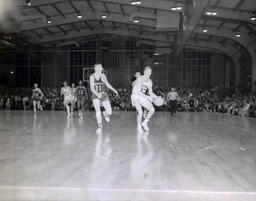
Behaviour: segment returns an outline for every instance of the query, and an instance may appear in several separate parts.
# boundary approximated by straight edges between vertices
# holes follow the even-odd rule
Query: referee
[[[178,94],[175,90],[175,88],[171,88],[171,90],[168,94],[167,97],[167,101],[169,101],[169,108],[171,115],[175,114],[176,113],[177,105],[177,100],[179,95]]]

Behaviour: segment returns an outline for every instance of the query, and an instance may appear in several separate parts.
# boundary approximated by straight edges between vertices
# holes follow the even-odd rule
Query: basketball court
[[[107,201],[113,200],[152,201],[178,200],[185,201],[217,201],[221,200],[234,201],[256,201],[256,170],[255,166],[256,140],[256,119],[230,116],[211,113],[178,113],[174,117],[165,112],[157,112],[149,125],[151,130],[149,134],[138,134],[136,130],[135,112],[115,112],[109,124],[104,123],[103,132],[100,136],[96,134],[96,124],[93,112],[87,112],[82,120],[76,116],[70,119],[66,118],[63,111],[45,111],[38,114],[38,118],[34,118],[31,111],[1,111],[0,116],[0,157],[0,196],[2,201],[53,201],[57,200],[74,201],[98,200]]]

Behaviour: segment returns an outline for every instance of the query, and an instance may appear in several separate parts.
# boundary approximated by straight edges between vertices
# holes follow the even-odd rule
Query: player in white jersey
[[[71,93],[72,97],[71,108],[71,115],[73,115],[74,108],[77,100],[76,98],[76,94],[77,92],[76,91],[76,87],[74,83],[72,83],[71,86]]]
[[[41,110],[42,111],[43,109],[40,103],[41,99],[42,101],[43,95],[43,94],[40,88],[38,88],[38,84],[36,83],[35,82],[34,87],[32,90],[32,95],[33,105],[34,117],[36,117],[37,113],[37,108]]]
[[[144,74],[136,79],[131,96],[132,104],[136,109],[138,113],[137,116],[137,122],[138,130],[141,131],[143,126],[144,131],[145,129],[148,133],[149,129],[147,124],[150,119],[154,113],[155,109],[152,103],[155,97],[156,99],[157,95],[153,93],[152,86],[153,85],[151,80],[150,77],[152,73],[152,69],[149,65],[144,68]],[[143,112],[143,108],[145,108],[148,112],[145,117],[144,121],[142,123]]]
[[[92,93],[92,100],[96,113],[96,118],[98,126],[97,133],[101,131],[102,127],[102,123],[101,108],[100,110],[101,105],[103,106],[105,111],[103,113],[107,122],[109,122],[109,117],[112,113],[112,110],[108,95],[105,88],[109,88],[111,90],[118,96],[118,93],[107,80],[106,76],[103,72],[102,74],[103,69],[102,64],[98,63],[97,62],[94,66],[94,71],[95,71],[90,77],[90,89]]]
[[[132,90],[134,86],[136,81],[141,75],[141,73],[140,72],[136,72],[134,76],[135,78],[135,79],[132,83]]]
[[[65,96],[64,97],[64,101],[63,104],[65,105],[67,112],[67,117],[70,117],[71,115],[71,104],[73,100],[74,96],[72,96],[72,92],[71,87],[70,88],[65,80],[63,83],[63,87],[61,89],[61,95]]]
[[[76,93],[77,105],[79,112],[79,116],[82,117],[83,117],[83,113],[82,112],[84,109],[85,100],[89,99],[88,98],[88,96],[85,86],[84,86],[82,81],[80,79],[79,84],[76,88]]]

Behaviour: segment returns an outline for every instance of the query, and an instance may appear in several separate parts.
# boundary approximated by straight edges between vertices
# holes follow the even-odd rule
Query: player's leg
[[[34,116],[38,115],[37,114],[37,103],[34,99],[33,102],[33,106]]]
[[[112,114],[112,108],[109,100],[106,100],[102,102],[102,104],[104,108],[105,111],[103,113],[105,118],[108,123],[110,120],[109,116]]]
[[[43,109],[41,104],[40,101],[37,101],[37,108],[41,110],[42,112]]]
[[[94,98],[93,101],[93,105],[96,113],[96,117],[97,123],[99,128],[102,128],[102,120],[100,106],[100,100],[98,98]]]
[[[136,108],[137,114],[137,126],[140,131],[142,129],[141,126],[142,121],[143,111],[140,103],[138,103],[140,102],[135,100],[133,103],[134,107]]]
[[[81,115],[83,115],[83,113],[85,110],[84,106],[85,108],[85,101],[84,97],[81,101]]]
[[[70,108],[69,103],[66,99],[64,102],[64,106],[65,105],[67,111],[67,115],[69,118],[70,114]]]
[[[72,100],[70,106],[71,111],[71,115],[73,115],[73,113],[75,105],[76,102],[75,97],[71,97],[73,98],[70,100]]]
[[[77,102],[77,107],[79,112],[79,116],[83,115],[82,114],[82,110],[81,112],[82,107],[82,103],[81,99],[78,99]]]
[[[143,122],[142,123],[143,128],[147,131],[149,131],[148,125],[147,124],[150,119],[154,113],[155,111],[155,109],[153,105],[150,101],[146,100],[148,101],[145,101],[141,103],[142,107],[146,108],[148,112]]]

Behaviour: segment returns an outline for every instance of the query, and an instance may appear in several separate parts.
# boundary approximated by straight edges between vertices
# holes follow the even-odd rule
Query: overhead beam
[[[35,7],[35,8],[40,14],[45,16],[47,18],[49,16],[38,7]]]
[[[77,37],[81,37],[94,35],[99,34],[110,34],[114,33],[118,35],[135,37],[136,38],[143,38],[156,41],[160,41],[169,43],[171,46],[170,40],[167,40],[165,36],[166,35],[159,34],[155,35],[151,33],[145,32],[143,35],[139,36],[139,31],[137,30],[130,30],[130,32],[129,32],[125,29],[118,29],[114,32],[112,32],[112,28],[103,28],[99,29],[95,29],[92,33],[92,31],[88,31],[88,29],[81,29],[80,32],[73,31],[66,35],[55,34],[54,36],[44,35],[43,39],[38,39],[37,37],[33,38],[31,38],[31,41],[36,44],[39,43],[44,43],[52,41],[60,40],[61,39],[65,39]]]
[[[30,31],[40,39],[43,37],[35,31],[33,30]]]
[[[212,41],[213,36],[212,35],[210,36],[209,37],[207,40],[208,43],[211,39]]]
[[[68,0],[68,2],[75,12],[78,13],[79,11],[75,6],[71,0]]]
[[[104,24],[100,19],[99,23],[102,27],[103,28],[106,26]]]
[[[94,29],[93,28],[90,24],[87,23],[90,22],[96,22],[100,21],[105,22],[110,22],[110,23],[114,22],[116,24],[122,24],[128,26],[130,25],[138,27],[141,26],[149,28],[155,28],[155,26],[151,24],[151,26],[149,26],[144,24],[138,25],[140,24],[134,24],[128,21],[123,20],[119,19],[117,19],[121,21],[115,21],[111,19],[111,20],[99,18],[100,19],[92,20],[80,20],[76,22],[85,22],[85,23],[90,29]],[[66,25],[73,23],[73,21],[69,21],[71,22],[60,23],[56,24],[57,23],[53,24],[47,24],[44,26],[42,26],[37,28],[22,30],[19,31],[22,32],[33,30],[37,30],[41,29],[45,27],[52,27]]]
[[[120,5],[120,9],[123,15],[124,18],[126,15],[126,13],[125,13],[123,5]]]
[[[189,39],[192,33],[199,21],[205,10],[208,6],[210,2],[210,0],[195,0],[193,1],[194,5],[190,12],[188,14],[190,17],[187,25],[185,30],[182,34],[177,43],[177,45],[174,52],[175,56],[174,54],[175,57],[179,56],[185,45]]]
[[[56,5],[57,4],[52,4],[53,8],[65,19],[66,17],[63,13]]]
[[[51,32],[46,26],[44,29],[48,34],[53,35],[54,35],[53,32]]]
[[[102,2],[103,5],[108,15],[110,15],[110,10],[108,8],[106,3],[104,2]]]
[[[83,22],[85,23],[88,28],[92,31],[94,30],[92,26],[88,23],[88,21]]]
[[[241,19],[235,17],[229,16],[209,16],[206,15],[202,16],[203,19],[206,18],[213,21],[221,21],[221,22],[225,21],[225,23],[229,23],[238,24],[244,23],[249,24],[255,27],[256,29],[256,24],[255,22],[247,21],[250,17],[250,16],[247,17],[249,18],[245,20],[241,18]]]
[[[76,27],[74,23],[69,24],[78,32],[80,32],[80,30]]]
[[[233,9],[237,9],[240,8],[245,1],[246,0],[240,0],[234,7]]]
[[[58,29],[60,30],[65,34],[67,34],[67,31],[62,28],[61,25],[57,25]]]
[[[218,30],[222,28],[226,22],[224,21],[222,21],[217,28]]]
[[[217,0],[214,5],[215,8],[218,6],[221,0]]]
[[[93,12],[95,12],[95,8],[93,6],[91,2],[91,0],[86,0],[87,3],[90,8]]]

